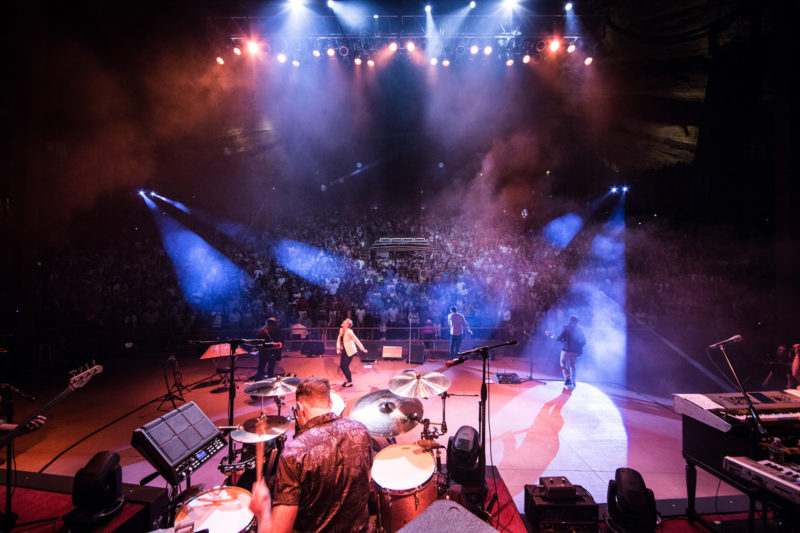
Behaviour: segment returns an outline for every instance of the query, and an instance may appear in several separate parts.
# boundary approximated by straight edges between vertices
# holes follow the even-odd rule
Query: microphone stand
[[[4,512],[0,513],[0,531],[10,531],[14,526],[18,517],[12,510],[12,476],[14,449],[14,440],[11,440],[6,447],[6,495]],[[14,408],[12,392],[7,388],[3,386],[2,393],[2,404],[0,412],[5,415],[6,423],[13,423]]]
[[[719,348],[722,353],[740,391],[743,395],[745,402],[747,403],[748,409],[753,418],[753,421],[759,433],[763,436],[767,436],[767,430],[763,425],[759,416],[750,398],[738,376],[736,373],[731,361],[726,352],[724,344],[720,344]]]
[[[489,393],[487,384],[489,352],[493,349],[504,346],[517,344],[517,341],[507,341],[507,342],[495,345],[476,348],[465,352],[461,352],[457,354],[460,357],[474,353],[480,353],[482,362],[481,384],[479,406],[479,446],[480,450],[479,461],[479,472],[485,482],[482,484],[483,490],[481,497],[480,508],[483,509],[488,488],[485,481],[486,471],[486,432],[487,418],[486,411]]]

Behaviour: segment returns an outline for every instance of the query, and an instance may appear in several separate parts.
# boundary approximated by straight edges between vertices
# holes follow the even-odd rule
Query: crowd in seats
[[[306,213],[261,232],[251,230],[235,235],[212,233],[201,236],[247,274],[234,298],[200,287],[184,295],[171,260],[160,243],[157,231],[134,242],[118,242],[96,251],[67,251],[43,261],[36,275],[35,314],[38,327],[87,327],[107,329],[110,334],[134,336],[155,332],[207,332],[248,336],[273,315],[286,328],[296,323],[307,328],[338,325],[346,316],[352,318],[356,327],[377,327],[387,339],[399,328],[430,327],[425,335],[446,336],[446,315],[453,304],[467,317],[473,328],[498,328],[516,335],[558,327],[565,317],[555,314],[554,323],[543,326],[547,311],[557,307],[575,281],[590,281],[627,305],[627,311],[637,324],[665,328],[671,317],[675,324],[689,313],[703,313],[712,308],[729,320],[729,313],[745,313],[758,304],[757,291],[741,289],[735,302],[712,296],[752,275],[752,265],[730,264],[726,271],[717,270],[713,258],[699,266],[680,241],[644,243],[635,227],[627,232],[628,251],[612,259],[594,259],[591,239],[576,238],[563,250],[543,238],[542,226],[518,223],[507,228],[482,226],[466,218],[455,220],[430,213],[413,214],[385,209],[350,215],[328,211]],[[431,245],[426,251],[377,254],[370,247],[379,237],[424,237]],[[303,277],[289,270],[285,253],[280,262],[274,253],[275,245],[285,239],[314,248],[314,254],[288,244],[288,252],[304,262]]]

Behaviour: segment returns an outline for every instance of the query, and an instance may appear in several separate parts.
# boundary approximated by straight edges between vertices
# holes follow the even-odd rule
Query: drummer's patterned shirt
[[[329,413],[310,419],[291,442],[287,443],[280,457],[273,499],[275,505],[299,505],[294,531],[301,532],[365,532],[369,530],[369,476],[372,458],[371,438],[365,426],[359,422]]]

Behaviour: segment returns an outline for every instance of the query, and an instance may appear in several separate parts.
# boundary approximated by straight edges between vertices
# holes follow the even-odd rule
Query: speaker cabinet
[[[412,344],[409,359],[410,364],[424,364],[426,357],[426,350],[424,345],[420,343],[421,344]]]

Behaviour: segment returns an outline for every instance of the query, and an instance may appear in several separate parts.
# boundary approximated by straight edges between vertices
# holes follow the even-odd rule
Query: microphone
[[[12,393],[16,394],[22,398],[28,401],[34,402],[36,399],[35,397],[24,393],[15,387],[7,383],[0,383],[0,389],[6,389]]]
[[[459,356],[455,359],[449,360],[445,363],[447,368],[458,365],[465,362],[467,359]]]
[[[709,346],[707,347],[710,349],[717,348],[724,345],[729,343],[740,342],[742,341],[742,336],[737,334],[729,338],[722,341],[720,341]]]

